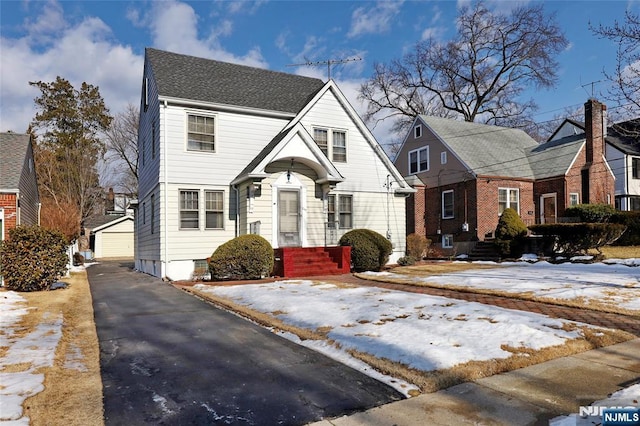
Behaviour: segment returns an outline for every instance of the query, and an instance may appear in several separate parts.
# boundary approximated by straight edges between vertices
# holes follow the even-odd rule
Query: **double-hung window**
[[[205,116],[190,114],[188,114],[188,125],[187,150],[192,151],[211,152],[215,152],[215,122],[213,116]]]
[[[335,228],[337,219],[339,229],[351,229],[353,225],[352,210],[353,207],[352,202],[352,195],[328,195],[328,214],[327,219],[329,228]]]
[[[502,214],[506,208],[510,208],[514,210],[519,214],[519,189],[515,188],[498,188],[499,194],[498,193],[499,198],[498,201],[499,207],[499,214]]]
[[[424,147],[408,152],[409,168],[409,173],[414,174],[430,170],[429,169],[429,146]]]
[[[452,190],[442,191],[442,219],[449,219],[454,218],[454,191]]]
[[[340,162],[347,162],[346,132],[345,131],[334,130],[332,133],[332,157],[333,161]]]
[[[632,159],[632,178],[635,179],[640,179],[640,158],[634,157]]]
[[[338,162],[347,162],[347,132],[343,130],[330,129],[324,128],[314,128],[314,140],[324,154],[333,161]]]
[[[179,207],[180,225],[180,229],[199,229],[199,207],[198,200],[199,192],[191,190],[182,190],[180,193]]]
[[[205,191],[205,229],[223,229],[224,207],[224,191]]]

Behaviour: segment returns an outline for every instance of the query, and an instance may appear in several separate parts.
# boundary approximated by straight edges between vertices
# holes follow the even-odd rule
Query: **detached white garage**
[[[92,248],[95,258],[113,258],[134,257],[134,217],[126,214],[93,229],[91,233]]]

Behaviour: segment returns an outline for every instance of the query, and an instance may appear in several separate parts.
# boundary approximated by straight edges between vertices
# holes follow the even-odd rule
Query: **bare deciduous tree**
[[[138,179],[138,144],[137,144],[139,120],[139,109],[132,104],[128,104],[125,110],[117,114],[110,126],[105,133],[107,150],[106,157],[107,164],[106,167],[111,175],[116,177],[109,184],[135,197],[137,193]]]
[[[368,102],[367,121],[395,118],[393,131],[402,132],[418,113],[496,124],[502,124],[520,117],[527,117],[537,107],[532,100],[518,100],[524,90],[531,87],[552,88],[557,79],[557,61],[553,58],[566,47],[568,42],[553,16],[545,13],[542,4],[531,4],[515,8],[508,15],[492,11],[481,1],[470,7],[461,8],[457,21],[458,36],[447,42],[440,42],[432,38],[416,44],[414,51],[388,64],[376,64],[373,76],[360,89],[360,98]]]
[[[627,11],[623,22],[615,21],[612,26],[590,26],[591,30],[598,36],[617,42],[617,49],[616,64],[613,72],[603,71],[604,75],[612,84],[612,88],[609,92],[608,99],[619,104],[621,112],[619,119],[633,119],[632,125],[615,128],[622,134],[634,137],[640,136],[640,119],[638,115],[640,111],[640,15]]]

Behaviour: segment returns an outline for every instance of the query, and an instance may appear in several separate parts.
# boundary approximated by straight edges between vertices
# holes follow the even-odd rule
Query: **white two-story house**
[[[316,79],[189,56],[148,48],[145,55],[138,142],[139,154],[139,199],[137,208],[135,262],[138,270],[160,277],[176,280],[189,279],[198,268],[202,268],[218,246],[240,235],[251,233],[262,235],[274,248],[335,246],[343,233],[356,228],[370,229],[389,237],[395,249],[389,261],[394,261],[405,253],[405,196],[414,191],[404,180],[333,80],[326,82]]]

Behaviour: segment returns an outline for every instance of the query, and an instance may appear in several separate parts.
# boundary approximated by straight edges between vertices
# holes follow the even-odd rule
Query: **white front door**
[[[296,189],[279,189],[278,194],[278,243],[279,247],[301,246],[300,231],[300,191]]]

